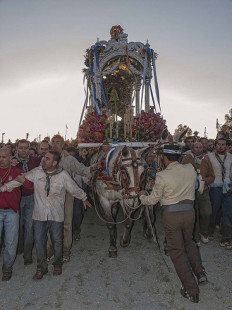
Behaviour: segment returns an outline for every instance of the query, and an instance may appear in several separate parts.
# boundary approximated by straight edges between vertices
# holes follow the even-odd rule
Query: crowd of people
[[[228,250],[232,250],[232,146],[232,141],[219,133],[215,141],[206,138],[188,137],[185,140],[185,145],[181,148],[178,143],[174,143],[164,144],[160,151],[160,158],[166,168],[156,173],[155,184],[150,194],[145,191],[140,191],[140,200],[143,205],[155,205],[158,203],[163,207],[163,220],[167,251],[172,261],[178,276],[181,281],[182,285],[180,292],[182,296],[195,303],[199,302],[199,286],[208,283],[205,269],[202,265],[199,249],[201,243],[206,244],[214,237],[214,232],[218,224],[221,235],[220,246]]]
[[[185,140],[185,145],[183,149],[183,155],[181,161],[182,164],[192,164],[195,170],[200,177],[204,184],[201,192],[197,191],[195,198],[195,208],[196,218],[193,238],[198,246],[208,243],[213,237],[214,232],[216,228],[220,229],[221,236],[222,234],[220,245],[230,250],[232,247],[231,241],[232,237],[232,156],[232,140],[222,131],[218,133],[216,140],[204,138],[188,137]]]
[[[89,181],[93,172],[98,168],[97,164],[90,167],[89,154],[85,148],[79,149],[66,143],[61,135],[54,135],[50,142],[48,138],[39,143],[21,139],[14,144],[10,142],[0,144],[0,225],[1,255],[3,255],[2,280],[6,281],[11,279],[15,259],[17,254],[23,254],[24,265],[29,265],[33,263],[32,250],[35,245],[37,260],[37,267],[33,279],[40,280],[48,271],[48,261],[53,260],[54,269],[53,274],[59,276],[62,272],[62,264],[70,260],[72,241],[80,238],[81,225],[84,213],[84,209],[91,206],[90,202],[91,198],[86,194]],[[195,245],[199,247],[214,238],[214,230],[219,227],[221,235],[220,245],[226,249],[232,250],[232,142],[229,138],[226,131],[222,130],[214,141],[197,135],[186,137],[181,152],[181,156],[172,158],[168,155],[166,156],[167,166],[174,161],[178,161],[181,167],[193,167],[195,172],[198,176],[200,187],[198,191],[194,191],[194,197],[182,197],[175,208],[180,206],[192,211],[190,206],[194,201],[194,225],[188,228],[189,234]],[[199,292],[192,281],[192,277],[187,278],[186,269],[184,272],[185,276],[183,281],[183,269],[178,274],[185,287],[181,292],[184,297],[196,297]],[[161,201],[173,201],[178,198],[169,199],[162,197],[157,188],[152,191],[153,198],[143,197],[148,194],[141,191],[141,201],[145,204],[154,204]],[[169,253],[177,271],[179,265],[185,266],[178,260],[177,253],[173,248],[172,232],[167,230],[166,235]],[[188,184],[181,185],[183,181],[176,174],[180,173],[193,173],[176,167],[175,183],[179,184],[179,188],[175,188],[176,193]],[[203,278],[203,283],[206,279],[204,269],[198,264],[197,270],[198,282]],[[162,184],[166,186],[171,179],[168,175],[168,168]],[[200,261],[195,248],[191,248],[191,255]],[[175,220],[166,212],[165,219],[166,223]],[[180,257],[187,250],[183,247]],[[192,300],[197,303],[197,297]],[[157,173],[159,183],[161,179]],[[193,290],[191,295],[191,282]]]
[[[65,145],[63,137],[56,134],[50,141],[44,139],[40,144],[23,139],[17,141],[15,145],[11,144],[1,145],[0,152],[0,180],[1,184],[0,203],[0,217],[1,249],[4,243],[3,260],[3,273],[2,280],[7,282],[11,277],[16,254],[23,254],[25,265],[32,264],[32,251],[35,244],[37,256],[37,269],[33,279],[41,279],[47,271],[47,259],[54,258],[54,275],[62,274],[62,262],[70,260],[73,233],[75,240],[79,238],[84,209],[91,206],[83,189],[91,176],[91,171],[95,167],[88,167],[87,155],[85,149],[78,153],[74,147]],[[47,242],[47,231],[49,231],[49,237]]]

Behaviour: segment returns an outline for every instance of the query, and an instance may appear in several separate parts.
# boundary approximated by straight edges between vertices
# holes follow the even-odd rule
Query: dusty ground
[[[18,256],[14,265],[14,273],[12,279],[7,282],[0,282],[0,309],[33,309],[76,309],[129,309],[146,309],[150,310],[167,309],[190,310],[194,309],[227,310],[232,309],[232,252],[219,247],[219,235],[210,243],[201,247],[201,252],[203,263],[207,270],[210,283],[201,288],[200,303],[194,304],[183,298],[179,292],[180,284],[169,257],[165,256],[165,260],[170,268],[171,272],[167,270],[154,243],[145,239],[142,234],[142,222],[138,220],[134,228],[131,243],[128,248],[118,248],[118,258],[108,258],[107,252],[108,246],[108,234],[105,226],[97,217],[94,210],[89,210],[85,214],[81,238],[78,242],[74,241],[71,261],[63,265],[63,274],[57,278],[52,275],[52,264],[49,265],[49,273],[40,281],[36,282],[32,280],[36,264],[24,268],[22,256]],[[156,226],[160,240],[163,240],[163,232],[159,212]],[[119,237],[123,228],[119,227]],[[2,265],[2,255],[0,261]]]

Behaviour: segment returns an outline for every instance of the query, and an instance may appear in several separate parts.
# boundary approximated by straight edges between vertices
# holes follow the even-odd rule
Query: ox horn
[[[175,135],[173,135],[173,140],[176,142],[181,142],[182,137],[186,134],[189,128],[188,126],[186,129],[185,129],[181,132]]]
[[[167,129],[164,129],[161,134],[161,140],[162,142],[166,142],[168,138],[169,133]]]

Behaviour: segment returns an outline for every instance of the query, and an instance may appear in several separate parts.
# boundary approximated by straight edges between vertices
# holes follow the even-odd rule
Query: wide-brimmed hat
[[[161,149],[161,153],[165,154],[176,155],[181,155],[182,153],[181,148],[179,144],[164,144]]]

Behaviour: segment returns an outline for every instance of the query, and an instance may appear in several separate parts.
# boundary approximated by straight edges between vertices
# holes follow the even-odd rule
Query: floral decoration
[[[154,112],[154,108],[150,108],[149,112],[141,111],[141,117],[139,116],[135,116],[134,119],[134,125],[132,128],[132,132],[133,136],[137,141],[148,142],[154,142],[160,139],[162,131],[167,128],[166,123],[166,122],[160,114],[161,113],[156,113]]]
[[[161,113],[155,113],[152,107],[149,112],[141,111],[141,117],[137,116],[134,117],[134,124],[132,127],[132,134],[131,141],[154,142],[160,139],[162,131],[167,128],[166,122],[160,114]],[[97,112],[89,111],[86,115],[84,120],[81,125],[79,129],[78,136],[78,142],[85,143],[94,143],[113,142],[109,138],[110,132],[108,118],[106,110],[100,117],[95,113]],[[124,125],[122,120],[118,122],[118,141],[123,141],[124,139],[123,131]]]
[[[78,142],[87,143],[101,143],[104,141],[105,137],[105,132],[108,124],[107,123],[108,116],[104,113],[100,116],[97,115],[96,112],[90,112],[86,114],[85,119],[82,123],[83,124],[79,127],[78,138]]]

